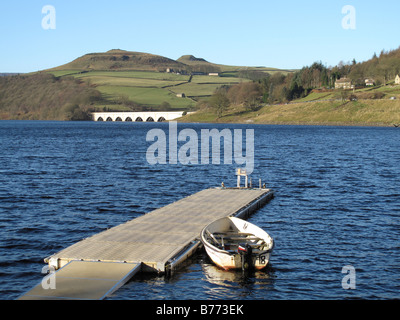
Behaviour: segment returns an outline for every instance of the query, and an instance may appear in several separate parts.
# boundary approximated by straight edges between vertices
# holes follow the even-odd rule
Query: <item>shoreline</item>
[[[241,121],[236,122],[228,121],[230,122],[218,121],[186,121],[183,119],[177,119],[173,120],[181,124],[216,124],[221,125],[225,124],[227,125],[231,124],[238,125],[254,125],[261,126],[259,125],[282,126],[308,126],[341,127],[370,127],[393,128],[398,128],[393,124],[371,123],[354,123],[332,122],[329,123],[325,122],[291,122],[287,121],[279,122],[263,122]],[[5,122],[56,122],[68,123],[70,122],[81,123],[98,122],[88,120],[82,121],[60,120],[51,120],[47,119],[41,120],[7,119],[0,119],[0,123]],[[120,122],[118,121],[117,123],[125,123],[124,121]],[[137,122],[142,124],[147,122]],[[166,121],[163,123],[167,123],[171,121]],[[125,122],[128,123],[136,123],[134,122]],[[110,123],[116,123],[115,121]],[[148,122],[149,123],[155,123],[153,122]]]
[[[206,122],[181,122],[184,123],[198,123],[229,124],[252,125],[269,125],[274,126],[272,125],[285,126],[314,126],[337,127],[373,127],[392,128],[390,127],[396,128],[395,124],[389,125],[390,124],[370,123],[328,123],[324,122],[318,123],[314,123],[308,122],[310,123],[290,122],[267,122],[263,123],[259,122]]]

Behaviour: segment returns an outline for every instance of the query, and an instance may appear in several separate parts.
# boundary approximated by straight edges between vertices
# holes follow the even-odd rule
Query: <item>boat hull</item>
[[[232,253],[218,252],[213,248],[209,246],[205,245],[205,249],[208,255],[213,262],[219,267],[225,270],[233,270],[242,268],[242,263],[240,254],[236,253]],[[252,255],[251,260],[252,258],[252,265],[254,269],[259,270],[266,268],[269,262],[271,252],[265,252],[267,253],[256,255]]]

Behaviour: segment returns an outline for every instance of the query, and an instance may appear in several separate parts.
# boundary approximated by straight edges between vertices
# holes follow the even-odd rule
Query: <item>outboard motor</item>
[[[242,269],[244,271],[250,269],[252,266],[253,268],[252,255],[252,249],[250,245],[246,243],[247,244],[239,244],[238,249],[238,253],[239,253],[241,257]]]

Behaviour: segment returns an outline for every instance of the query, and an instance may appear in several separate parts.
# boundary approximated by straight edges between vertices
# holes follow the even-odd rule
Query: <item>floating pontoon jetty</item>
[[[200,245],[200,232],[207,225],[219,218],[230,216],[235,216],[245,219],[273,197],[273,191],[265,188],[222,188],[204,190],[154,211],[85,239],[45,259],[49,266],[49,270],[57,270],[52,274],[55,286],[43,286],[42,282],[19,298],[32,300],[63,299],[88,299],[92,300],[103,299],[114,292],[138,272],[146,272],[171,273],[184,261],[193,254]]]

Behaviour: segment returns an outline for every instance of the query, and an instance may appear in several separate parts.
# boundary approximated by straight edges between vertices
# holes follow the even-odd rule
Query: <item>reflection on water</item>
[[[258,290],[262,289],[267,291],[273,289],[274,281],[273,273],[274,273],[273,267],[269,266],[263,270],[259,271],[251,270],[247,271],[235,270],[226,271],[211,263],[204,262],[201,266],[207,281],[210,283],[210,296],[216,299],[221,299],[228,296],[233,292],[240,292],[240,296],[250,296]]]

